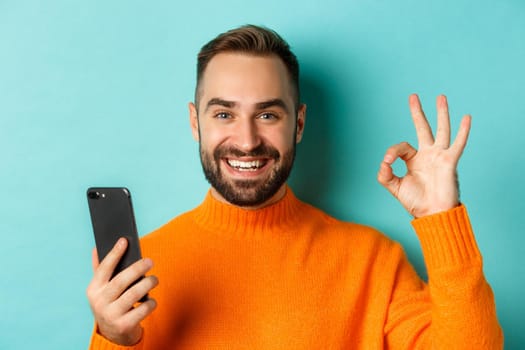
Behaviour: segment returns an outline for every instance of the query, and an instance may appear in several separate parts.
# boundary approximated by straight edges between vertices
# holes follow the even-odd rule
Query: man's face
[[[304,125],[305,109],[303,104],[296,112],[293,90],[285,66],[277,56],[257,56],[235,53],[221,53],[212,58],[204,72],[199,90],[199,106],[190,105],[190,121],[195,139],[199,141],[201,161],[206,178],[212,186],[212,193],[219,199],[242,207],[257,208],[273,203],[284,195],[285,189],[284,184],[291,170],[295,153],[295,144],[301,140]]]

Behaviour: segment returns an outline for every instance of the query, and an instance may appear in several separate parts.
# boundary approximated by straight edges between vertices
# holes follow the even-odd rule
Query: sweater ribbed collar
[[[226,203],[219,201],[213,197],[210,190],[207,194],[202,204],[193,210],[195,220],[199,225],[209,230],[231,234],[267,234],[288,229],[298,224],[301,219],[301,212],[304,212],[306,204],[298,200],[287,185],[285,196],[277,202],[269,206],[258,209],[245,209]]]

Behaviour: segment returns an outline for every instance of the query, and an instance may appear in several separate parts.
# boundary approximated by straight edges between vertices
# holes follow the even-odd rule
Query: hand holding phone
[[[99,333],[114,343],[122,345],[132,345],[138,342],[143,333],[139,323],[152,312],[156,306],[156,302],[150,298],[145,298],[150,290],[159,283],[155,276],[144,277],[154,263],[149,259],[141,259],[138,236],[135,224],[129,191],[124,188],[90,188],[87,193],[92,222],[95,235],[97,253],[100,263],[94,262],[95,271],[94,276],[87,289],[88,299],[97,323]]]

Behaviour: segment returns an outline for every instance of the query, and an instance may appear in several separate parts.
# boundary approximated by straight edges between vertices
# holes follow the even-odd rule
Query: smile
[[[239,171],[254,172],[260,169],[266,165],[267,161],[265,160],[261,160],[243,161],[231,159],[227,159],[227,162],[229,166]]]

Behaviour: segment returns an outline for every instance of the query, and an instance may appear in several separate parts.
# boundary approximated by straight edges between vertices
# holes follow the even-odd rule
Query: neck
[[[308,206],[297,199],[290,188],[285,187],[284,192],[284,196],[271,205],[269,201],[267,205],[256,210],[251,207],[247,209],[217,199],[212,193],[212,189],[209,190],[203,202],[193,212],[194,218],[196,223],[207,230],[219,234],[224,234],[228,236],[254,236],[281,235],[285,232],[293,232],[304,220],[304,213],[308,210]]]

